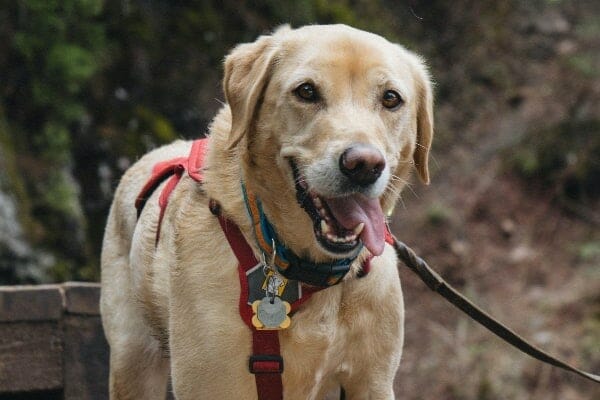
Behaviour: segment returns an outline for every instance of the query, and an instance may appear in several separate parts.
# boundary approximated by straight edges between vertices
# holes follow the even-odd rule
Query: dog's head
[[[232,123],[229,145],[240,150],[244,180],[262,201],[266,213],[282,240],[298,254],[306,254],[315,259],[345,257],[363,243],[372,254],[380,255],[384,247],[385,213],[390,212],[413,165],[425,183],[429,183],[428,156],[433,134],[431,85],[425,68],[419,57],[379,36],[342,25],[310,26],[294,30],[284,26],[269,36],[262,36],[254,43],[238,45],[225,60],[224,86],[226,99],[231,109]]]

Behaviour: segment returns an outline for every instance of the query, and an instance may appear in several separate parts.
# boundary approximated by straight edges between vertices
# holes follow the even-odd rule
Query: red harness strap
[[[237,226],[219,215],[219,221],[227,239],[239,262],[238,268],[241,287],[239,302],[239,311],[242,318],[252,331],[253,335],[253,353],[249,359],[249,371],[255,375],[256,386],[259,400],[283,400],[283,393],[281,374],[283,370],[283,360],[280,354],[278,331],[274,330],[256,330],[251,323],[252,313],[251,307],[247,303],[249,289],[247,280],[246,271],[259,263]],[[139,217],[147,201],[155,190],[166,180],[168,180],[159,197],[160,210],[156,238],[156,243],[158,243],[162,221],[171,194],[180,180],[185,170],[195,181],[202,182],[203,178],[201,168],[206,154],[208,139],[200,139],[193,142],[189,157],[181,157],[158,163],[154,166],[151,177],[142,189],[136,199],[135,205]],[[295,309],[310,296],[307,295],[294,304]]]
[[[219,214],[218,219],[224,233],[239,263],[238,268],[241,290],[239,301],[239,312],[246,325],[251,329],[253,337],[253,352],[249,360],[249,371],[255,375],[256,388],[259,400],[283,400],[283,389],[281,375],[284,366],[280,351],[278,330],[258,330],[253,326],[251,321],[253,313],[251,307],[247,304],[249,291],[246,272],[256,266],[259,262],[238,227]]]
[[[171,194],[179,182],[184,172],[187,171],[189,176],[201,183],[203,178],[201,169],[204,161],[208,145],[208,138],[194,140],[189,157],[180,157],[158,163],[153,167],[151,176],[138,195],[135,202],[138,218],[151,195],[166,179],[170,178],[160,194],[159,201],[160,210],[157,228],[156,239],[156,245],[159,239],[163,217]]]
[[[247,301],[249,291],[246,272],[255,267],[259,262],[236,224],[229,221],[220,214],[218,205],[211,203],[211,210],[217,216],[222,229],[239,263],[238,268],[241,290],[239,301],[239,311],[242,318],[253,333],[253,355],[249,358],[249,371],[255,375],[256,386],[259,400],[283,400],[283,391],[281,375],[284,366],[280,351],[278,330],[256,330],[251,321],[253,313]],[[292,313],[303,303],[310,298],[312,294],[325,288],[303,286],[303,297],[292,304]],[[372,255],[363,263],[361,276],[365,276],[370,270]],[[393,243],[393,237],[386,224],[385,239],[387,243]]]

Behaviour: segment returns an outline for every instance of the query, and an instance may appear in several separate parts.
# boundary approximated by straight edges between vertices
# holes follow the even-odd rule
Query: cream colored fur
[[[171,196],[156,249],[154,241],[157,227],[159,187],[147,203],[138,221],[133,203],[156,162],[189,154],[190,142],[180,141],[148,153],[126,172],[117,190],[108,220],[102,254],[102,318],[110,349],[110,399],[163,399],[170,371],[177,399],[257,399],[254,377],[248,370],[248,358],[251,353],[251,333],[238,314],[239,285],[236,260],[215,217],[208,210],[208,199],[218,200],[226,216],[236,223],[258,255],[241,195],[240,179],[262,200],[265,212],[282,240],[297,253],[322,262],[333,257],[315,241],[311,220],[296,202],[292,173],[287,158],[292,156],[310,179],[323,186],[324,175],[335,179],[335,171],[328,171],[343,149],[356,142],[372,144],[385,155],[388,179],[378,189],[384,211],[391,211],[413,165],[423,180],[428,183],[427,159],[432,137],[432,99],[428,74],[419,58],[401,47],[375,35],[344,26],[310,26],[295,30],[284,27],[249,44],[238,45],[225,60],[224,86],[227,103],[210,126],[210,146],[202,185],[185,176]],[[361,279],[355,277],[364,253],[341,284],[318,292],[292,317],[291,328],[280,332],[281,352],[285,360],[284,395],[285,400],[322,399],[329,391],[343,385],[349,399],[393,399],[393,380],[400,361],[403,338],[403,303],[394,250],[387,244],[383,254],[373,259],[371,274]],[[319,106],[303,103],[294,96],[293,89],[307,80],[318,86],[324,102]],[[401,94],[405,104],[395,111],[381,107],[381,95],[391,86]]]

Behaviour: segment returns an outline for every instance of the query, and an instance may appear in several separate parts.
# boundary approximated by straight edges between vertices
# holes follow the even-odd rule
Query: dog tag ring
[[[290,305],[276,296],[271,298],[268,296],[255,302],[252,307],[255,313],[252,322],[255,327],[259,329],[285,329],[290,325],[291,321],[288,315],[291,309]]]

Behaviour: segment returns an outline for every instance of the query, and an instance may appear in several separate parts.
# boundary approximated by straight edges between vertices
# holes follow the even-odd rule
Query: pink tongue
[[[378,256],[383,252],[385,241],[385,219],[378,198],[372,199],[360,194],[356,194],[348,197],[332,198],[326,200],[330,210],[335,218],[343,228],[350,230],[354,229],[361,222],[365,224],[364,228],[360,235],[360,239],[367,248],[373,255]]]

